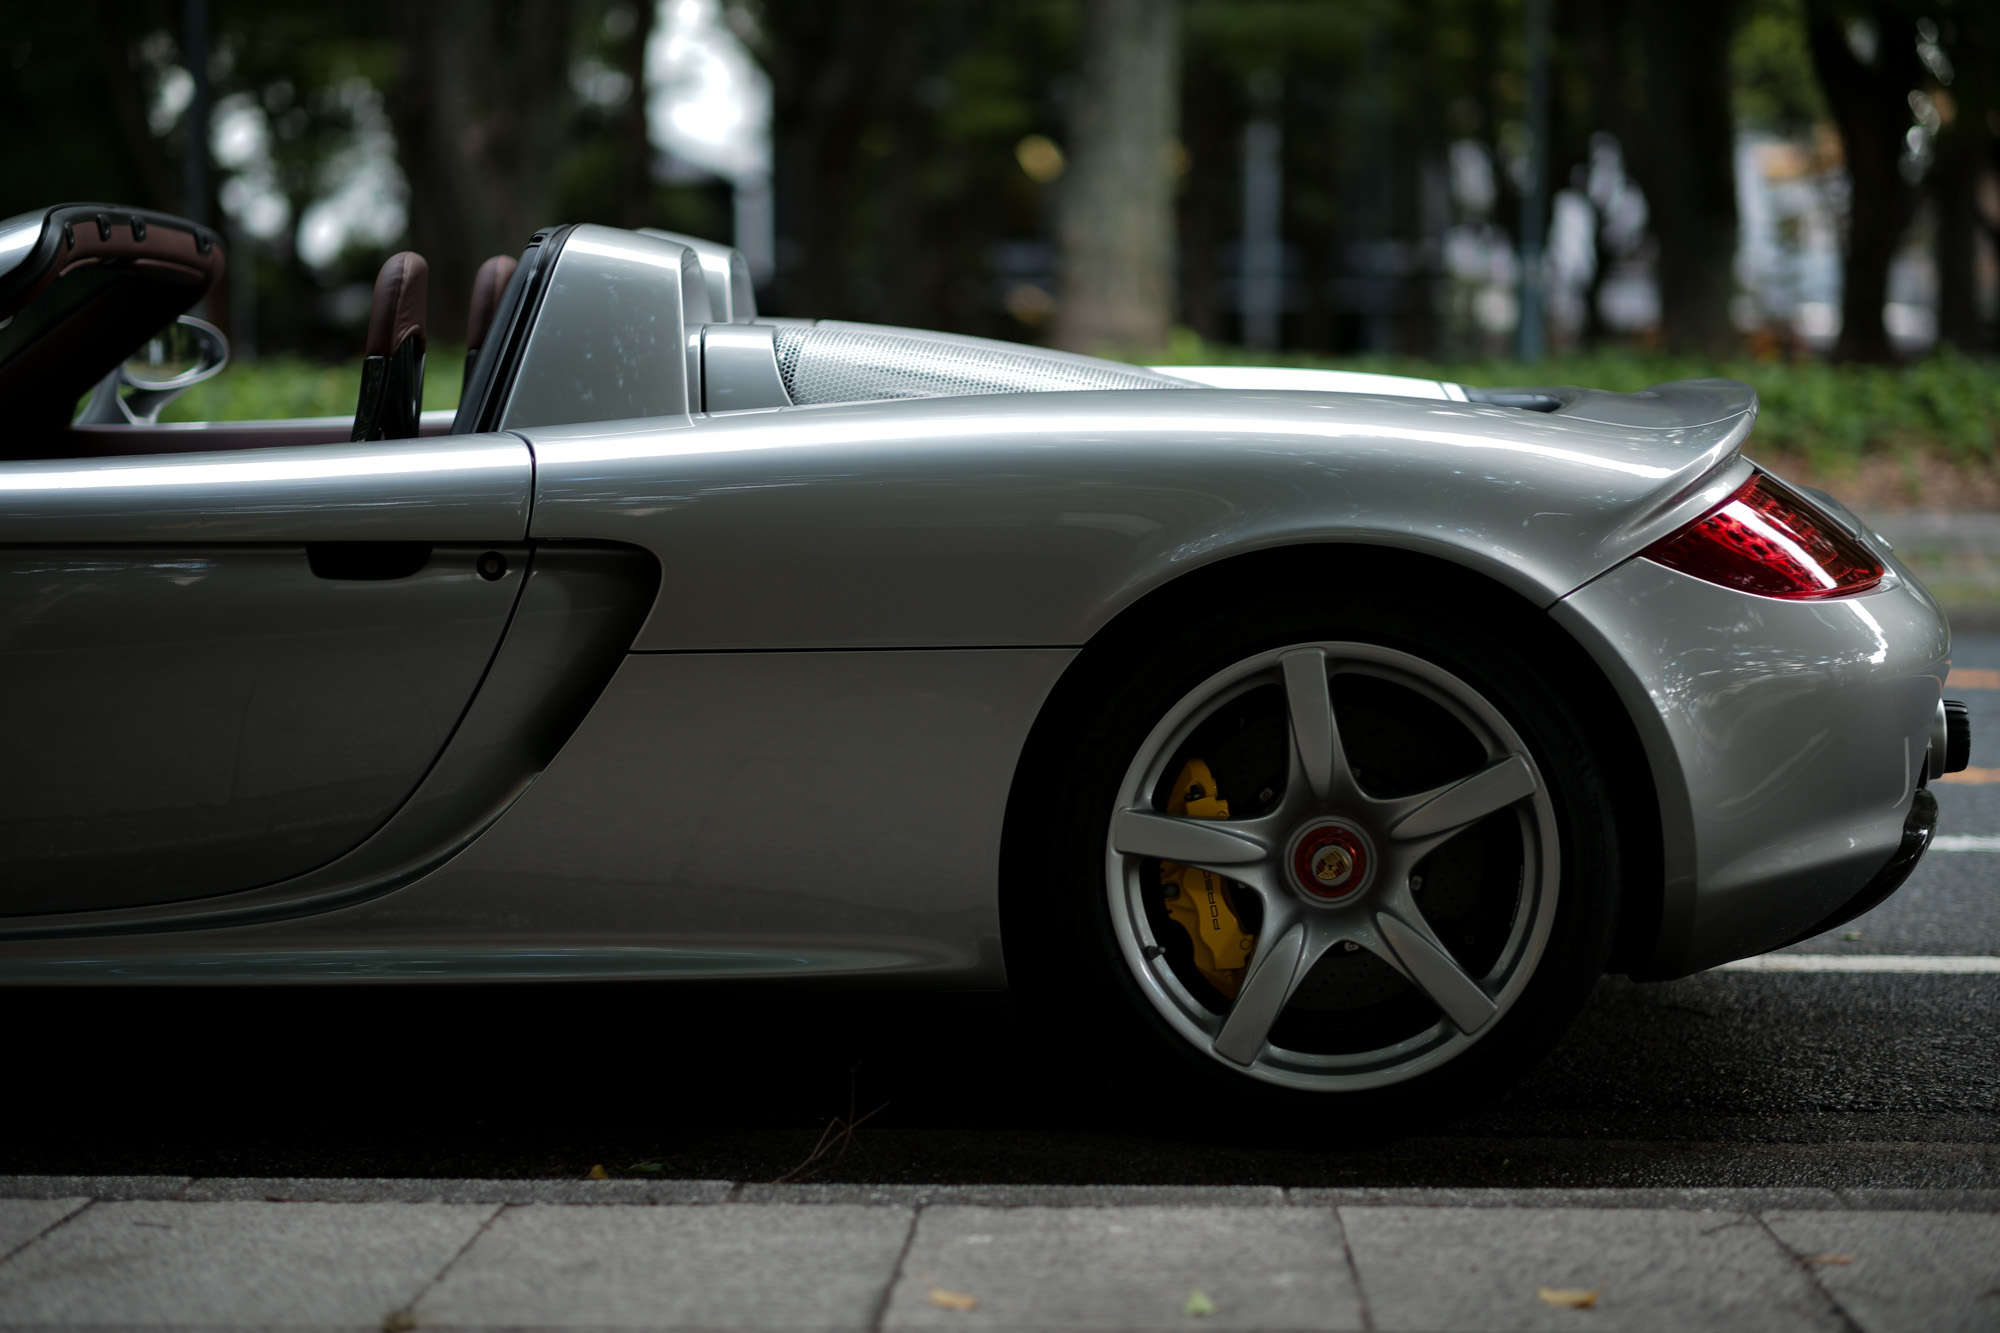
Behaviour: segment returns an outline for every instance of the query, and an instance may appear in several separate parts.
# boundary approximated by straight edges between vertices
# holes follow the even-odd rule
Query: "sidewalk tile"
[[[1516,1330],[1681,1331],[1770,1333],[1841,1328],[1838,1317],[1796,1262],[1748,1215],[1693,1211],[1569,1210],[1406,1209],[1373,1207],[1338,1210],[1374,1327],[1382,1331],[1453,1329],[1457,1333],[1511,1333]],[[1600,1290],[1595,1306],[1587,1311],[1551,1306],[1538,1299],[1537,1287]]]
[[[956,1328],[1112,1329],[1358,1329],[1364,1326],[1358,1297],[1331,1212],[1268,1208],[1157,1207],[1088,1209],[935,1207],[924,1211],[884,1323],[890,1329]],[[977,1309],[944,1309],[932,1300],[932,1287],[977,1299]],[[1186,1304],[1197,1287],[1214,1310],[1198,1320],[1190,1318]]]
[[[0,1199],[39,1199],[83,1197],[105,1200],[143,1199],[164,1200],[178,1198],[191,1181],[189,1176],[70,1176],[19,1175],[0,1177]]]
[[[338,1325],[379,1327],[385,1316],[407,1305],[492,1215],[492,1208],[431,1205],[118,1202],[100,1204],[0,1265],[0,1325]]]
[[[509,1180],[386,1178],[220,1178],[194,1181],[181,1197],[204,1201],[238,1200],[294,1202],[654,1204],[693,1204],[722,1202],[734,1188],[732,1182],[708,1180]]]
[[[883,1207],[597,1208],[527,1206],[502,1213],[416,1311],[422,1326],[475,1326],[817,1329],[868,1328],[893,1275],[913,1216],[909,1210]]]
[[[1771,1229],[1802,1261],[1821,1256],[1854,1256],[1850,1263],[1808,1263],[1811,1272],[1864,1333],[1943,1333],[2000,1330],[2000,1215],[1943,1212],[1878,1211],[1864,1212],[1772,1214],[1765,1219]]]
[[[90,1202],[86,1197],[73,1197],[56,1199],[0,1199],[0,1256],[7,1255]]]
[[[994,1207],[1215,1206],[1280,1206],[1286,1201],[1283,1189],[1273,1186],[1090,1185],[881,1185],[805,1183],[788,1185],[745,1184],[736,1199],[742,1203],[856,1203],[916,1206],[956,1205]]]

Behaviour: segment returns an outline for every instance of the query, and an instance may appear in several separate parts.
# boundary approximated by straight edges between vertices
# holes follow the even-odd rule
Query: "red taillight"
[[[1764,596],[1791,599],[1826,598],[1859,592],[1879,584],[1886,569],[1865,547],[1800,496],[1760,472],[1726,502],[1696,522],[1644,550],[1643,556],[1696,578]]]

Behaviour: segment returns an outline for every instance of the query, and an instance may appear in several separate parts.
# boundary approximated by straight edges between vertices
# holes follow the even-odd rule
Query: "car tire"
[[[1575,1018],[1605,966],[1617,927],[1618,829],[1592,727],[1572,702],[1576,657],[1542,614],[1506,593],[1456,580],[1361,593],[1319,576],[1222,605],[1182,602],[1084,667],[1053,728],[1067,740],[1059,780],[1030,806],[1016,788],[1003,909],[1007,967],[1034,1044],[1130,1107],[1204,1109],[1275,1130],[1403,1132],[1489,1104],[1544,1056]]]

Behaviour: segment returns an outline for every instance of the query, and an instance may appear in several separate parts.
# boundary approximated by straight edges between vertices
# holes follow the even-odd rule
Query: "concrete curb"
[[[1093,1186],[773,1184],[704,1180],[529,1180],[36,1176],[0,1176],[0,1200],[76,1199],[200,1202],[294,1202],[693,1206],[726,1205],[855,1205],[912,1208],[947,1206],[1002,1208],[1210,1207],[1571,1209],[1575,1208],[1746,1212],[1807,1211],[2000,1213],[2000,1189],[1641,1188],[1287,1188],[1264,1186],[1098,1185]]]

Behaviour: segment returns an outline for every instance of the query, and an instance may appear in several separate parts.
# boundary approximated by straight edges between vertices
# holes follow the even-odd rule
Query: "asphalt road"
[[[2000,975],[1712,973],[1654,986],[1607,978],[1563,1046],[1498,1106],[1423,1137],[1375,1145],[1269,1143],[1255,1126],[1192,1123],[1181,1107],[1161,1106],[1142,1123],[1074,1095],[1020,1028],[1005,997],[794,994],[643,986],[170,991],[16,991],[7,997],[10,1084],[0,1131],[0,1173],[286,1176],[579,1176],[600,1163],[615,1175],[771,1180],[795,1171],[833,1119],[880,1109],[847,1140],[845,1154],[801,1177],[823,1181],[1484,1186],[2000,1186]],[[1796,952],[2000,956],[2000,851],[1933,851],[1900,894],[1870,915]],[[2000,835],[2000,783],[1941,785],[1942,835]],[[2000,769],[2000,690],[1957,691],[1973,706],[1975,766]],[[2000,635],[1960,637],[1958,666],[2000,670]]]

